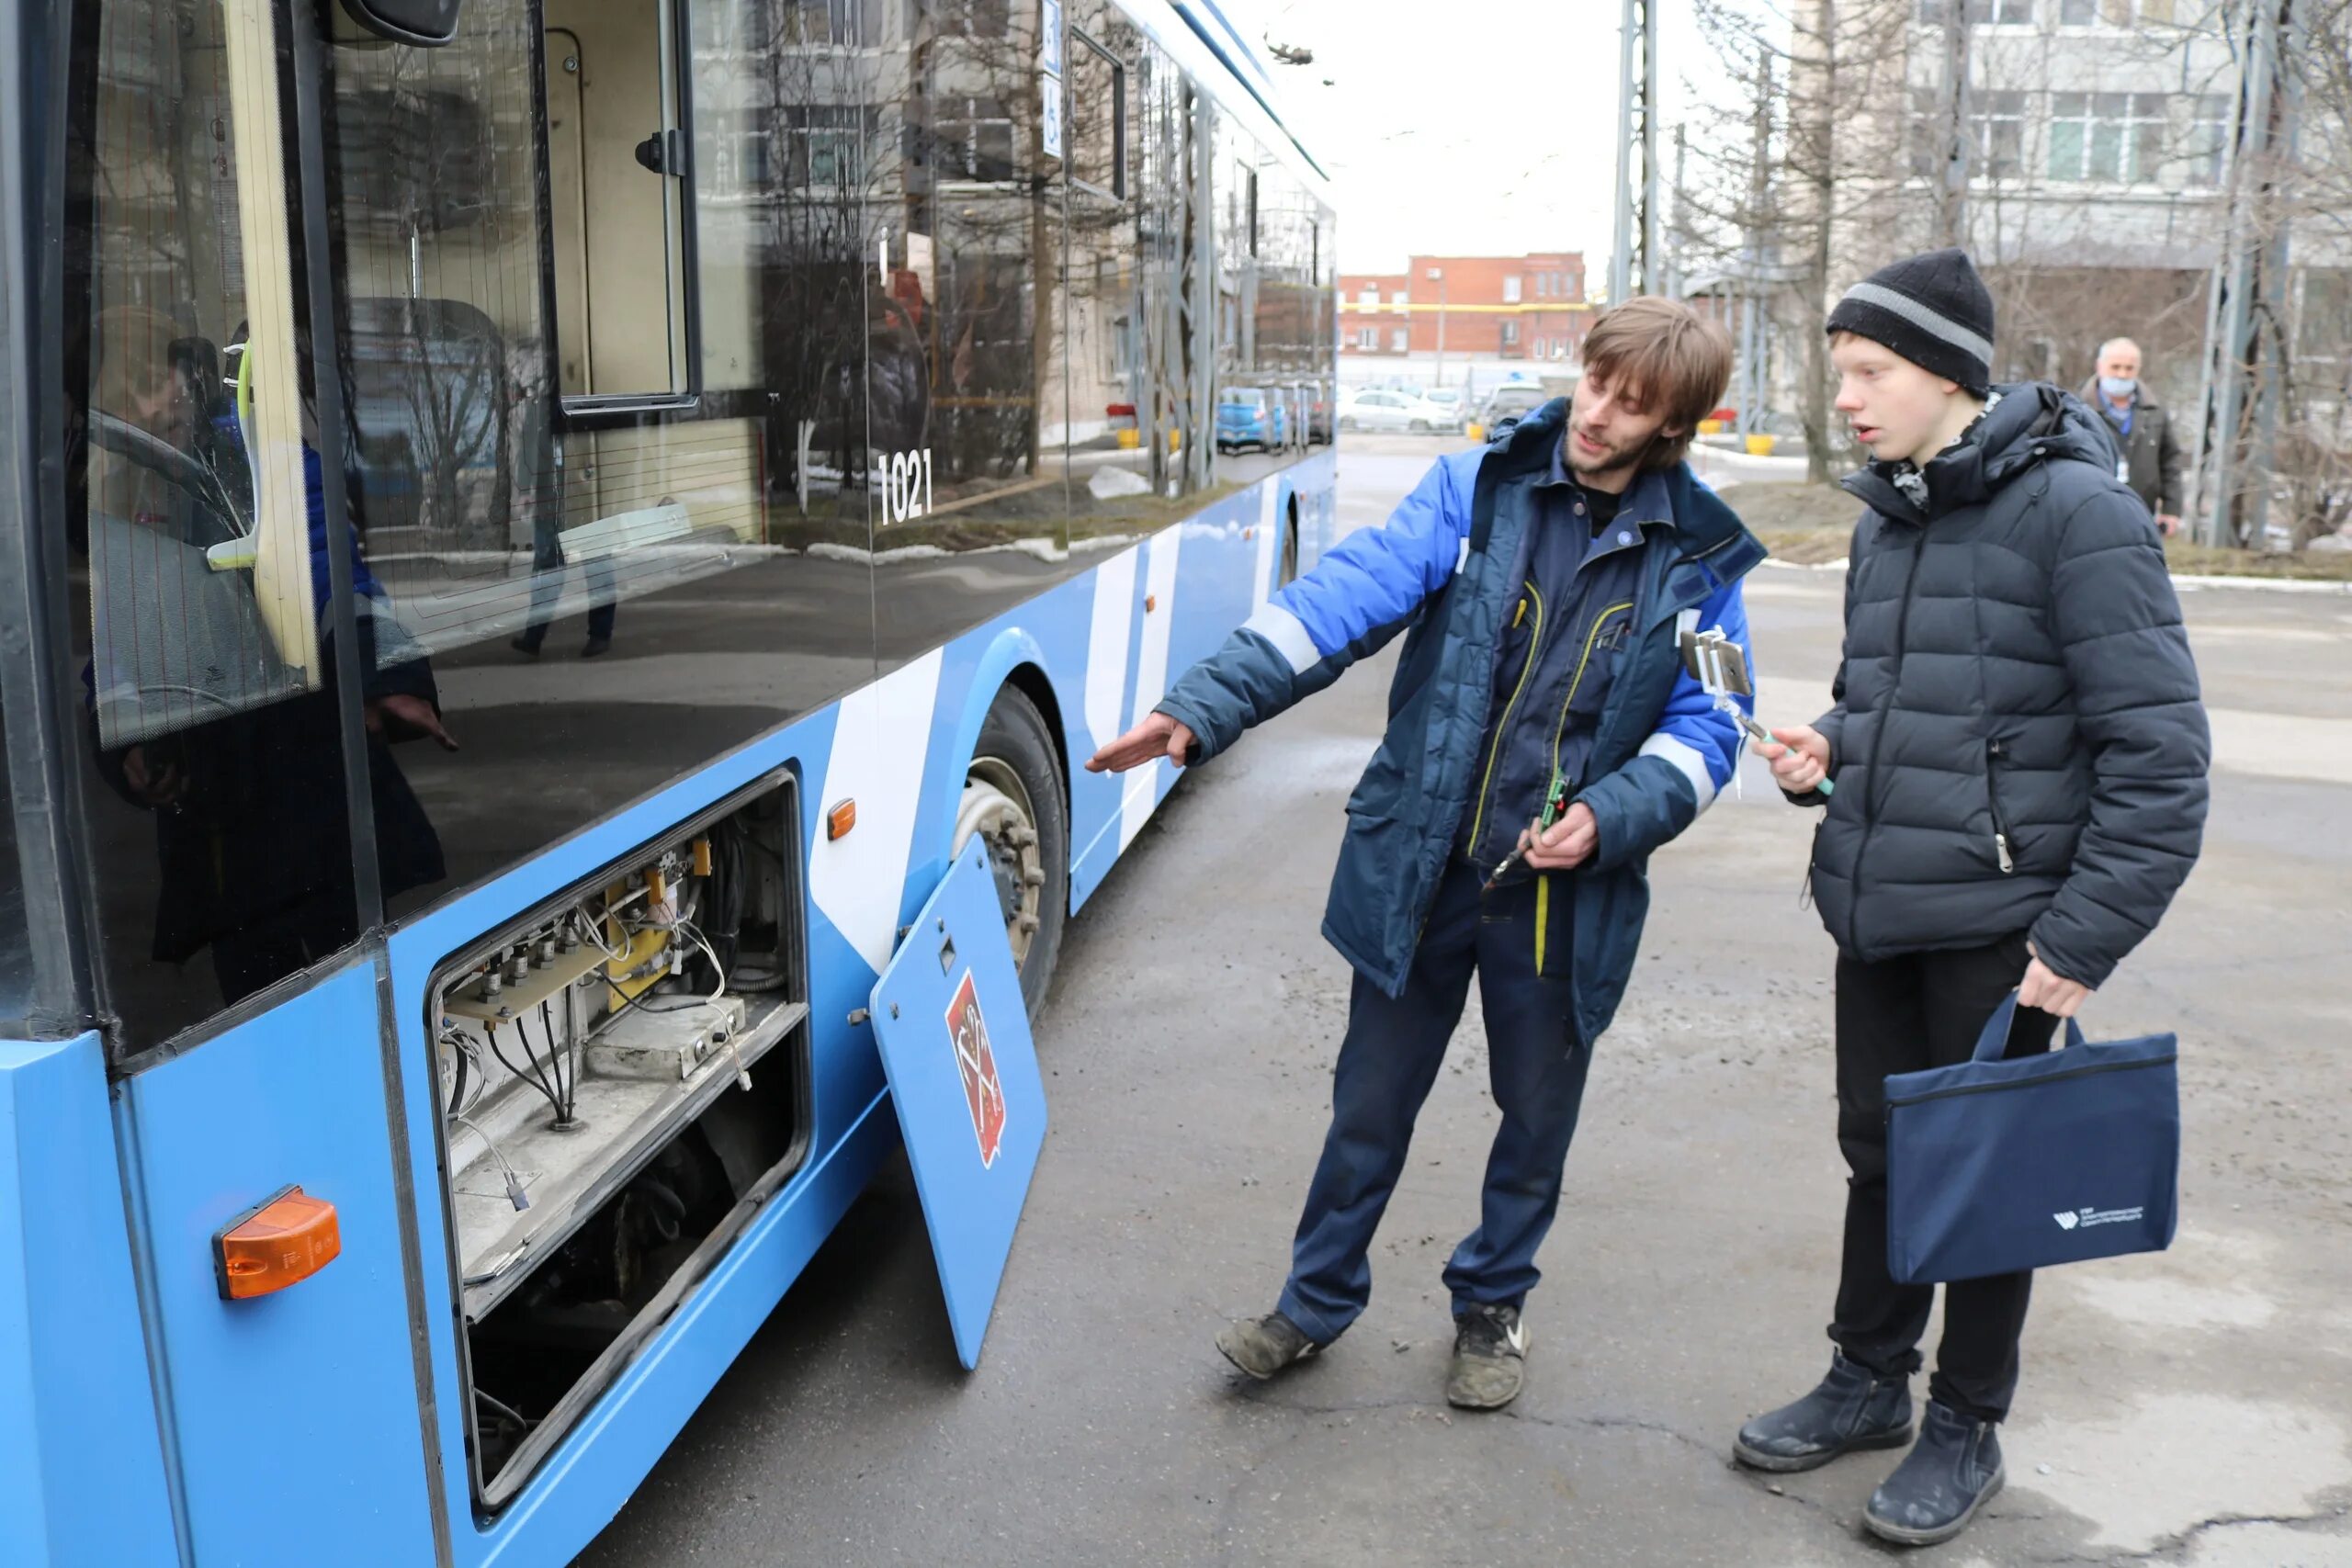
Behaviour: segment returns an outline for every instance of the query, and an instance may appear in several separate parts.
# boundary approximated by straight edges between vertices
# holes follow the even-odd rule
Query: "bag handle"
[[[1973,1060],[1981,1063],[1999,1061],[2006,1055],[2010,1032],[2019,1002],[2018,991],[2013,989],[1995,1010],[1985,1024],[1973,1054]],[[2071,1048],[2086,1044],[2086,1039],[2079,1022],[2071,1017],[2064,1021],[2064,1047]]]

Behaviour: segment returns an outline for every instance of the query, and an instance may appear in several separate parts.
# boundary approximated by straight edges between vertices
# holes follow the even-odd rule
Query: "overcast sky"
[[[1263,51],[1266,39],[1314,51],[1312,65],[1272,66],[1284,114],[1338,185],[1340,265],[1349,271],[1401,271],[1410,252],[1507,254],[1556,248],[1584,252],[1594,286],[1603,285],[1612,231],[1620,0],[1218,0],[1234,24]],[[1704,79],[1714,58],[1690,22],[1688,4],[1660,3],[1662,124],[1670,125],[1685,95],[1684,75]]]

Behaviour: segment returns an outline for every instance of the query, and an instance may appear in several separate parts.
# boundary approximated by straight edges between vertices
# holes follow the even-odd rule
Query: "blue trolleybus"
[[[1209,0],[0,0],[0,1563],[303,1568],[566,1562],[613,1517],[899,1139],[865,1006],[906,926],[972,839],[983,840],[1029,1006],[1046,997],[1064,931],[1172,784],[1170,768],[1099,778],[1077,767],[1316,555],[1332,526],[1335,256],[1327,183],[1274,111],[1265,73]],[[1216,413],[1228,387],[1280,410],[1248,453],[1219,453]]]

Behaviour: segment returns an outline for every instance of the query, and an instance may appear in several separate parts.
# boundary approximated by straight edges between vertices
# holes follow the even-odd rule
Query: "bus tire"
[[[1058,750],[1045,717],[1023,693],[1010,683],[999,693],[982,726],[958,809],[953,849],[959,854],[975,832],[985,838],[1027,1007],[1033,1018],[1042,1007],[1056,965],[1069,907],[1069,820]]]

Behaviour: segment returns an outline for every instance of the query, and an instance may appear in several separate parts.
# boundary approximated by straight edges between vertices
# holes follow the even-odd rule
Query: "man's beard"
[[[1649,441],[1630,451],[1611,446],[1607,449],[1607,456],[1598,462],[1583,458],[1574,438],[1577,433],[1572,429],[1565,439],[1567,465],[1572,474],[1600,477],[1629,472],[1638,468],[1649,450]]]

